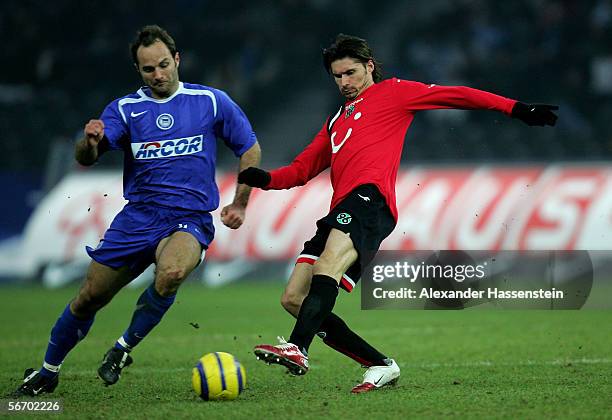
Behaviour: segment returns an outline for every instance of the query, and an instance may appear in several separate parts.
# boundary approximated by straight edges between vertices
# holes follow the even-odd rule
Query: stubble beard
[[[359,96],[368,86],[369,88],[367,77],[363,82],[360,88],[353,92],[348,94],[346,94],[340,89],[341,94],[348,100],[352,100]]]
[[[173,81],[168,81],[163,84],[161,88],[154,85],[150,86],[150,88],[155,95],[161,99],[167,98],[173,94],[177,90],[178,86],[178,80]]]

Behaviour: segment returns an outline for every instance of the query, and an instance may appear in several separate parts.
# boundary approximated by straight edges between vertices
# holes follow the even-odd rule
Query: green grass
[[[395,418],[418,417],[575,418],[612,417],[612,311],[591,310],[573,311],[525,311],[477,310],[455,311],[360,311],[359,292],[349,295],[341,292],[336,311],[364,337],[399,362],[403,374],[397,386],[362,395],[350,395],[350,388],[360,381],[363,370],[354,362],[328,348],[317,339],[311,348],[311,370],[304,378],[285,375],[282,368],[257,362],[251,352],[252,345],[275,341],[276,335],[289,335],[294,322],[278,305],[282,284],[248,283],[213,290],[189,283],[181,289],[176,303],[162,322],[133,353],[135,363],[125,370],[119,384],[105,388],[95,374],[103,353],[125,329],[140,291],[124,290],[99,314],[87,338],[70,354],[63,367],[59,387],[53,395],[64,403],[62,418],[291,418],[353,418],[358,417]],[[24,368],[40,366],[51,326],[76,289],[49,290],[11,287],[0,289],[0,352],[2,356],[0,391],[4,396],[18,386]],[[206,402],[199,400],[191,388],[191,368],[200,356],[210,351],[226,351],[235,355],[247,370],[248,389],[234,402]],[[200,324],[197,330],[190,323]]]

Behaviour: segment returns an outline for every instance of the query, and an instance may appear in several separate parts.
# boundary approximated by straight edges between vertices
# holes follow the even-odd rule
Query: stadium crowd
[[[426,2],[388,0],[372,4],[363,0],[353,1],[350,9],[330,0],[237,1],[223,2],[181,0],[172,4],[172,10],[156,8],[141,0],[111,3],[94,0],[79,4],[66,0],[50,3],[8,0],[0,13],[0,31],[6,40],[3,54],[11,65],[4,67],[0,84],[0,128],[5,149],[0,158],[4,170],[40,171],[54,141],[73,141],[82,124],[113,98],[113,93],[134,91],[139,82],[136,72],[131,76],[122,70],[131,62],[126,46],[137,27],[147,23],[158,22],[174,34],[182,54],[181,78],[217,86],[229,92],[249,115],[264,147],[264,162],[286,162],[302,144],[287,152],[282,136],[266,136],[266,128],[278,123],[276,111],[282,108],[300,109],[300,97],[326,77],[318,51],[339,31],[366,37],[382,60],[386,76],[395,76],[431,83],[468,85],[515,98],[536,99],[560,105],[560,120],[556,130],[530,130],[486,112],[437,111],[417,118],[408,135],[411,145],[404,150],[404,162],[511,162],[572,160],[603,160],[612,157],[612,132],[607,120],[612,113],[612,0],[519,0],[510,2],[433,0]],[[338,102],[333,89],[323,90],[317,120],[331,111],[326,104]],[[320,127],[313,127],[311,132],[299,133],[299,141],[305,141]]]

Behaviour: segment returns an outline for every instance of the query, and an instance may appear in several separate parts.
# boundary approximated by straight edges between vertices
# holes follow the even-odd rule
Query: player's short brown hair
[[[137,66],[138,64],[137,51],[140,46],[148,47],[158,40],[165,44],[174,58],[177,51],[174,39],[170,36],[166,30],[157,25],[148,25],[143,27],[137,32],[136,36],[130,45],[130,49],[133,61]]]
[[[365,65],[371,59],[374,64],[373,78],[374,82],[378,82],[382,80],[382,70],[381,65],[374,57],[373,53],[366,40],[355,36],[341,34],[337,35],[335,40],[328,48],[324,48],[322,52],[323,60],[323,64],[327,72],[331,74],[331,66],[332,62],[348,57],[359,61]]]

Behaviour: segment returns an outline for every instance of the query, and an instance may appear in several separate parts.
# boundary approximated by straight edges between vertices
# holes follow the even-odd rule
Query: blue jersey
[[[254,132],[245,114],[223,91],[201,85],[181,83],[177,91],[170,97],[163,99],[152,98],[149,88],[142,88],[135,93],[118,99],[109,104],[102,114],[109,150],[124,150],[124,196],[127,201],[158,204],[162,206],[210,212],[219,206],[219,192],[215,181],[216,139],[220,137],[238,158],[257,141]]]

